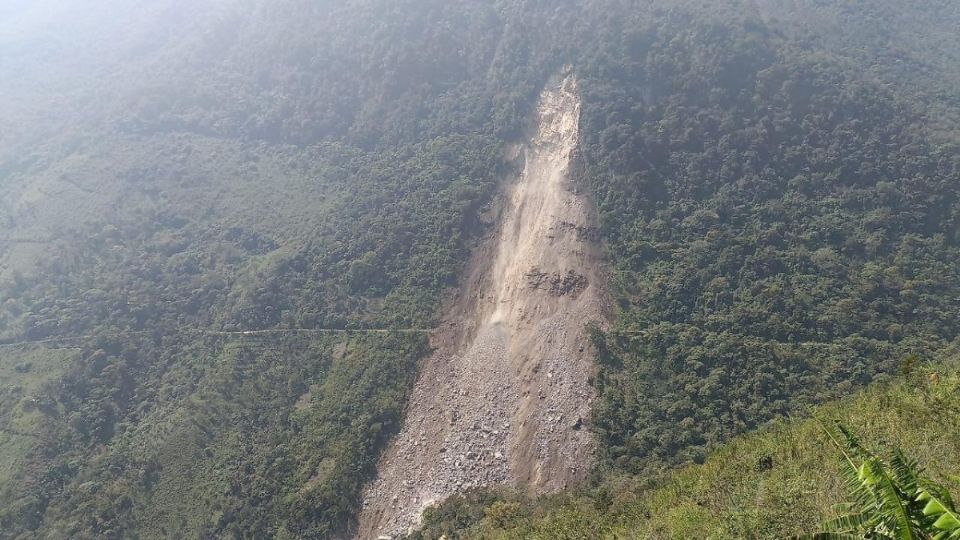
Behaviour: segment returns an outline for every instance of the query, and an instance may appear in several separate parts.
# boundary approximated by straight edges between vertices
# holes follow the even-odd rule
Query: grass
[[[659,480],[626,477],[608,478],[599,486],[573,494],[562,494],[530,502],[518,496],[501,495],[498,502],[484,501],[480,520],[467,529],[455,532],[455,536],[490,539],[582,539],[591,538],[630,539],[756,539],[783,538],[806,532],[815,532],[822,521],[833,517],[832,507],[847,497],[839,470],[838,454],[813,417],[780,420],[755,433],[740,437],[710,455],[703,464],[692,465],[667,473]],[[960,496],[960,373],[955,362],[917,367],[912,373],[893,382],[878,385],[846,399],[816,408],[811,415],[825,422],[839,421],[854,430],[868,445],[883,456],[898,447],[919,461],[929,476]],[[422,537],[435,538],[446,531],[437,526],[439,513],[428,517]]]

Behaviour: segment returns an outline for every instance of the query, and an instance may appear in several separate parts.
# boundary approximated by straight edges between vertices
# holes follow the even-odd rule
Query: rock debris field
[[[584,326],[591,320],[604,327],[609,312],[597,236],[583,231],[596,231],[596,211],[591,201],[574,187],[569,176],[571,156],[577,145],[580,105],[575,81],[570,75],[547,86],[538,101],[536,133],[517,152],[523,170],[505,190],[495,233],[476,250],[464,283],[447,310],[442,327],[433,336],[435,351],[423,366],[409,403],[403,428],[381,459],[376,480],[367,487],[359,522],[358,538],[398,537],[416,526],[424,509],[456,493],[478,486],[507,485],[539,493],[555,491],[582,480],[592,464],[595,442],[587,424],[594,392],[588,382],[594,366]]]

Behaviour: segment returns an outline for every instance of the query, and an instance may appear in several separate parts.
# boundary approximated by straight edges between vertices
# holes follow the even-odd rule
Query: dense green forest
[[[703,448],[803,405],[843,395],[893,369],[898,360],[912,354],[928,356],[957,337],[956,308],[960,292],[960,218],[958,202],[960,159],[955,142],[935,143],[918,128],[925,116],[892,92],[863,81],[812,52],[793,49],[766,29],[674,26],[661,23],[630,38],[648,50],[640,60],[627,55],[614,62],[623,68],[622,80],[585,87],[585,174],[596,190],[605,235],[612,254],[621,311],[615,333],[596,337],[603,367],[598,383],[603,398],[596,415],[605,455],[616,467],[635,472],[676,459],[700,459]]]
[[[959,7],[953,2],[655,1],[602,0],[459,2],[428,0],[213,2],[103,0],[95,3],[0,1],[0,401],[0,538],[261,537],[322,538],[346,534],[385,441],[397,430],[419,360],[429,353],[427,334],[472,248],[491,226],[483,214],[510,170],[503,149],[524,136],[537,95],[551,74],[571,65],[583,99],[577,178],[597,201],[617,307],[617,322],[607,331],[592,330],[598,362],[593,428],[601,442],[590,503],[572,495],[555,503],[602,527],[660,527],[644,505],[618,499],[603,521],[581,509],[611,493],[644,501],[675,488],[635,496],[665,468],[703,461],[728,475],[711,452],[735,436],[890,377],[910,355],[947,362],[956,354],[960,297]],[[717,494],[710,507],[719,528],[729,512],[752,512]],[[760,436],[768,445],[813,444],[768,427]],[[726,535],[736,537],[762,517],[749,514],[730,522]],[[780,486],[772,494],[797,502],[807,490]],[[813,464],[823,454],[806,447],[791,450]],[[529,519],[527,500],[501,502]],[[779,525],[771,531],[794,531],[805,522]],[[927,424],[917,422],[908,436],[921,437]],[[510,521],[469,526],[520,527]],[[960,456],[953,446],[936,459]]]

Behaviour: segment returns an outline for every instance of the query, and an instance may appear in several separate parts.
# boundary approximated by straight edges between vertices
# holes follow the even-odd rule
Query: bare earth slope
[[[599,248],[594,242],[596,217],[593,203],[576,191],[568,176],[570,157],[577,143],[580,106],[574,79],[569,77],[545,89],[538,104],[538,131],[522,149],[523,171],[518,179],[508,187],[497,231],[476,253],[468,279],[447,313],[443,327],[434,337],[435,353],[425,364],[411,398],[404,427],[379,464],[379,476],[366,491],[358,534],[362,539],[405,534],[426,507],[460,491],[474,487],[501,484],[525,487],[538,492],[558,490],[583,478],[593,459],[594,439],[584,426],[590,410],[592,365],[584,329],[586,322],[604,323],[607,311]]]

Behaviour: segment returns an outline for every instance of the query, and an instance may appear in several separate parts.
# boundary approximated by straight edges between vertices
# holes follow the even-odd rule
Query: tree
[[[824,431],[841,453],[845,479],[852,501],[837,506],[840,516],[823,524],[823,532],[799,538],[817,540],[873,539],[908,540],[960,540],[960,518],[950,495],[945,489],[922,476],[922,470],[916,461],[909,458],[897,448],[888,463],[864,447],[855,435],[839,423],[840,438],[824,426]]]

